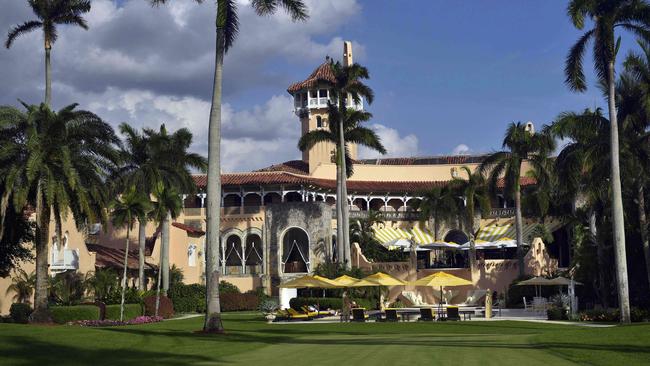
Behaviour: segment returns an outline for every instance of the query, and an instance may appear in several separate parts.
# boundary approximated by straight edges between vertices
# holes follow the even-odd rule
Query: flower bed
[[[83,320],[72,322],[70,324],[89,327],[102,327],[115,326],[132,325],[152,323],[160,322],[164,319],[159,316],[140,316],[127,321],[112,320],[108,319],[104,320]]]

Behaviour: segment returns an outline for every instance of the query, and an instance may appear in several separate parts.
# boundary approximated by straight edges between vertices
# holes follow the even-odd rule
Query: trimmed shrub
[[[342,298],[336,297],[299,297],[290,299],[290,307],[296,310],[301,311],[302,306],[317,305],[322,309],[341,309],[343,302]],[[373,309],[377,307],[373,300],[363,299],[351,299],[356,302],[358,306],[368,309]]]
[[[174,314],[174,310],[172,301],[167,297],[161,294],[160,299],[158,315],[166,319],[171,318]],[[145,315],[151,316],[155,315],[156,300],[156,296],[155,295],[151,296],[146,296],[143,300],[145,311]]]
[[[64,324],[72,321],[85,320],[100,320],[100,311],[98,306],[92,305],[77,305],[75,306],[54,306],[50,308],[53,320],[57,323]]]
[[[547,314],[548,320],[568,320],[568,313],[565,309],[557,307],[554,307],[547,310]]]
[[[32,309],[29,304],[19,303],[13,303],[10,308],[10,317],[14,323],[28,323],[29,317],[33,310]]]
[[[259,306],[260,302],[258,297],[254,294],[228,293],[223,293],[225,294],[220,294],[221,310],[225,312],[228,311],[240,311],[257,310]]]
[[[237,286],[233,284],[226,281],[220,281],[219,286],[219,294],[237,293],[237,294],[241,293],[241,292]]]
[[[125,304],[124,309],[124,320],[126,321],[143,315],[143,310],[141,304]],[[109,320],[120,320],[120,305],[107,305],[104,319]]]
[[[605,322],[620,322],[620,313],[619,309],[594,309],[584,311],[579,314],[579,319],[582,321]],[[630,316],[632,322],[640,322],[647,321],[650,317],[650,312],[646,310],[634,307],[630,308]]]
[[[168,293],[169,298],[172,300],[175,313],[182,313],[205,312],[206,303],[206,286],[198,284],[187,285],[179,283],[171,287]]]

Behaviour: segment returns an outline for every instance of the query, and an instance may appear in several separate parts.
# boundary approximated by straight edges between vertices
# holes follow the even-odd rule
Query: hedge
[[[100,320],[100,311],[98,306],[92,305],[78,305],[74,306],[54,306],[50,308],[53,320],[57,323],[64,324],[72,321],[83,320]]]
[[[225,312],[228,311],[234,311],[257,310],[260,302],[258,295],[254,294],[228,293],[220,294],[221,310]]]
[[[160,298],[158,315],[166,319],[172,317],[174,313],[173,302],[167,297],[161,294]],[[151,296],[146,296],[143,300],[145,311],[145,315],[150,316],[155,315],[156,297],[155,295]]]
[[[124,309],[124,321],[129,320],[143,315],[143,309],[141,304],[125,304]],[[104,319],[113,320],[120,320],[120,305],[107,305]]]
[[[579,318],[582,321],[605,322],[620,322],[620,313],[619,309],[594,309],[581,312],[580,311]],[[631,322],[641,322],[650,320],[650,310],[633,307],[630,310]]]
[[[342,309],[342,298],[336,297],[298,297],[290,299],[290,306],[294,309],[300,311],[303,306],[318,305],[322,309]],[[378,306],[371,300],[365,299],[353,299],[357,304],[359,306],[368,309],[374,309]]]
[[[28,323],[29,317],[33,311],[29,304],[19,303],[13,303],[10,308],[10,317],[14,323]]]
[[[205,312],[206,306],[206,288],[204,285],[196,284],[186,285],[182,283],[178,283],[173,285],[168,292],[168,296],[172,300],[175,313],[192,313],[196,312],[201,313]]]

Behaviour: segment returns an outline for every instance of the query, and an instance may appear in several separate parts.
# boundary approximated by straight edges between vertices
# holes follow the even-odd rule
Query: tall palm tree
[[[33,270],[29,275],[26,271],[21,268],[16,268],[15,271],[16,276],[12,277],[11,285],[9,285],[6,291],[7,295],[12,292],[14,293],[14,300],[20,303],[30,303],[34,289],[36,280],[36,276]]]
[[[16,26],[9,31],[5,44],[6,48],[10,48],[15,40],[20,36],[28,33],[37,29],[42,29],[43,33],[45,54],[45,104],[51,106],[51,65],[50,61],[52,45],[56,42],[58,35],[57,25],[68,24],[76,25],[86,30],[88,26],[82,14],[88,13],[91,8],[91,2],[88,0],[28,0],[28,4],[32,9],[38,20],[31,20]]]
[[[121,194],[112,204],[112,209],[111,214],[112,218],[112,222],[115,227],[126,227],[126,234],[124,254],[123,273],[121,287],[120,321],[124,321],[124,306],[127,283],[128,255],[130,249],[129,247],[130,233],[136,220],[144,216],[149,209],[149,200],[147,196],[138,191],[133,185],[131,188]]]
[[[420,194],[421,198],[417,200],[413,200],[409,201],[409,206],[414,210],[419,212],[419,220],[421,226],[428,225],[434,237],[434,241],[438,240],[441,223],[452,218],[456,215],[458,207],[455,193],[451,190],[449,186],[438,186],[436,185],[425,191]]]
[[[625,245],[625,233],[619,155],[619,140],[615,90],[615,69],[616,55],[622,39],[617,37],[616,29],[629,31],[645,41],[650,40],[650,7],[645,0],[573,0],[568,5],[567,12],[574,26],[581,31],[585,25],[585,17],[592,20],[593,28],[585,32],[571,48],[567,57],[565,69],[566,83],[572,90],[581,92],[586,90],[587,86],[582,63],[588,42],[593,41],[593,54],[595,71],[600,80],[606,83],[608,90],[608,104],[610,124],[610,146],[613,224],[619,304],[621,312],[621,323],[630,323],[630,314],[628,280]]]
[[[559,194],[573,202],[580,200],[584,201],[588,217],[590,240],[596,245],[598,276],[597,287],[600,291],[599,297],[606,308],[608,301],[608,285],[606,277],[606,266],[605,243],[599,239],[598,223],[602,218],[605,204],[605,197],[610,194],[608,179],[610,175],[609,165],[601,163],[610,153],[610,123],[603,114],[600,108],[593,111],[587,109],[580,113],[570,112],[561,113],[549,128],[549,132],[555,137],[567,142],[555,160],[555,169],[558,180],[563,183],[559,186]]]
[[[454,177],[451,183],[451,190],[463,198],[463,205],[467,227],[470,234],[470,267],[473,271],[476,267],[475,230],[475,219],[477,210],[485,215],[490,208],[490,201],[487,186],[484,175],[479,172],[472,172],[469,167],[465,166],[460,168],[468,178]]]
[[[5,178],[5,187],[13,187],[15,206],[23,208],[28,204],[35,208],[36,218],[35,243],[36,257],[36,279],[35,310],[31,319],[36,322],[49,321],[47,297],[48,244],[51,213],[54,212],[58,237],[60,229],[61,216],[71,212],[77,226],[81,229],[87,223],[106,222],[105,205],[108,201],[105,179],[117,160],[115,148],[119,141],[111,127],[91,112],[76,110],[76,103],[54,112],[44,103],[38,106],[23,104],[27,112],[10,107],[0,107],[0,114],[7,121],[3,130],[3,142],[0,149],[0,172]]]
[[[344,65],[339,62],[331,62],[331,67],[336,81],[330,90],[331,95],[337,102],[338,110],[338,114],[342,116],[352,103],[359,103],[363,97],[368,104],[372,104],[374,97],[374,91],[362,82],[369,79],[369,72],[366,68],[356,63],[351,65]],[[340,246],[345,250],[344,257],[347,267],[351,267],[350,229],[349,231],[349,209],[347,189],[347,177],[351,176],[353,170],[347,166],[352,164],[351,159],[344,159],[344,155],[337,155],[339,168],[337,180],[339,197],[337,197],[337,204],[340,204],[341,218],[338,222],[343,224],[341,234],[338,238]],[[346,151],[347,145],[344,130],[340,128],[338,139],[335,143],[338,147],[339,151]],[[328,108],[330,124],[338,122],[332,118],[330,110]]]
[[[144,129],[155,160],[159,162],[158,167],[161,171],[160,180],[155,188],[154,195],[159,195],[163,192],[176,194],[179,203],[177,208],[176,203],[165,206],[169,211],[164,218],[160,217],[162,224],[162,257],[161,267],[163,287],[165,294],[169,288],[169,227],[172,218],[176,218],[182,208],[179,192],[192,193],[197,189],[190,171],[194,169],[201,171],[205,171],[207,163],[203,156],[188,151],[192,141],[192,134],[187,128],[182,128],[169,135],[164,123],[158,130]]]
[[[223,332],[218,288],[219,280],[219,255],[221,195],[221,174],[220,153],[221,131],[221,107],[224,57],[233,45],[239,29],[236,0],[216,0],[217,5],[216,22],[216,32],[215,63],[212,100],[209,122],[208,151],[207,204],[207,226],[206,261],[207,309],[204,327],[205,332]],[[251,5],[258,15],[263,16],[275,13],[279,7],[283,8],[294,21],[308,19],[307,9],[302,0],[252,0]],[[149,0],[153,5],[164,4],[169,0]],[[199,4],[203,0],[196,0]]]
[[[341,171],[347,171],[342,176],[351,175],[353,170],[353,163],[349,152],[349,148],[347,144],[351,143],[367,147],[385,155],[386,150],[377,134],[373,130],[361,124],[368,121],[372,118],[372,114],[368,112],[346,108],[342,109],[333,104],[329,103],[328,108],[329,121],[328,130],[322,129],[313,130],[302,136],[298,143],[298,147],[302,152],[310,149],[319,142],[330,142],[337,146],[335,154],[338,161],[337,166]],[[347,268],[351,269],[350,246],[350,241],[344,241],[345,237],[338,237],[337,247],[339,260],[344,260]],[[337,222],[337,228],[349,227],[349,223]],[[340,143],[342,135],[345,142],[342,149]],[[346,202],[347,193],[342,196],[342,203]],[[347,204],[342,204],[341,207],[347,207]]]
[[[503,150],[492,153],[482,162],[478,170],[480,174],[488,174],[488,186],[494,193],[499,188],[500,182],[504,182],[504,191],[506,196],[514,196],[515,206],[515,220],[519,275],[524,276],[524,259],[522,226],[521,195],[520,181],[522,164],[525,160],[536,171],[539,179],[548,179],[547,163],[548,155],[555,149],[554,139],[546,133],[535,133],[528,124],[518,122],[509,124],[502,145]]]
[[[636,202],[638,210],[639,228],[644,254],[648,281],[650,285],[650,239],[648,233],[648,227],[645,203],[645,187],[648,182],[648,175],[650,171],[650,152],[649,143],[650,135],[647,131],[650,123],[650,43],[639,40],[638,42],[643,54],[630,53],[625,60],[625,71],[621,76],[616,87],[618,98],[618,113],[621,119],[624,130],[623,135],[628,141],[629,155],[625,161],[635,164],[630,171],[635,172]]]

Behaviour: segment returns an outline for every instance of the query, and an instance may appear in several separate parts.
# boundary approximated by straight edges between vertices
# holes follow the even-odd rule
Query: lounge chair
[[[319,315],[318,311],[314,311],[310,310],[310,308],[306,306],[302,306],[301,309],[305,314],[312,318],[316,318],[320,316]]]
[[[387,309],[385,309],[386,318],[385,319],[386,321],[395,322],[399,321],[398,315],[397,313],[397,309],[391,308]]]
[[[334,315],[335,314],[331,311],[327,310],[318,310],[320,309],[316,306],[312,305],[311,306],[307,306],[307,310],[311,312],[315,312],[317,313],[319,317],[328,316]]]
[[[456,321],[460,321],[461,319],[460,320],[459,308],[456,306],[449,306],[446,308],[447,312],[446,320]]]
[[[368,316],[365,312],[365,308],[353,308],[352,310],[352,314],[353,318],[352,321],[359,322],[365,322],[367,318],[368,320]]]
[[[311,320],[311,318],[308,314],[300,313],[297,311],[291,308],[286,308],[288,309],[285,309],[289,316],[290,321],[291,320]]]
[[[420,318],[417,320],[422,321],[433,321],[435,320],[435,316],[432,308],[420,308]]]

